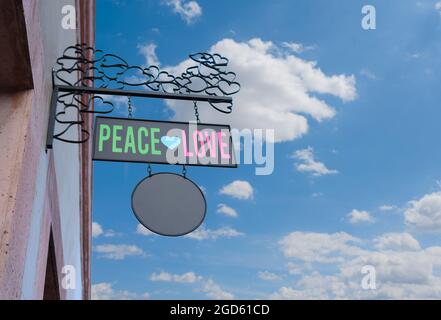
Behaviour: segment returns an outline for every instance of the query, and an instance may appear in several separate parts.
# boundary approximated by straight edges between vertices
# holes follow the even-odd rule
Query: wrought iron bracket
[[[189,101],[206,102],[218,111],[224,113],[231,113],[233,104],[232,95],[240,91],[240,84],[235,81],[236,73],[225,71],[229,60],[219,54],[203,53],[198,53],[189,56],[191,61],[197,64],[189,67],[180,76],[175,76],[164,70],[160,70],[158,66],[131,66],[123,59],[113,54],[106,54],[102,51],[83,45],[75,45],[67,48],[64,52],[63,56],[57,59],[57,69],[53,69],[53,91],[51,97],[46,149],[52,149],[54,139],[69,143],[84,143],[89,139],[90,133],[81,126],[85,123],[82,118],[83,113],[106,114],[113,112],[114,106],[111,101],[106,100],[106,96],[119,96],[167,99]],[[66,137],[67,132],[76,126],[80,126],[80,136],[75,141]],[[67,110],[73,108],[77,114],[77,119],[64,119]],[[93,109],[90,104],[98,99],[106,109]],[[56,123],[63,124],[64,128],[61,132],[55,133]],[[68,79],[72,73],[79,73],[74,81]],[[87,103],[83,103],[85,94],[88,98]],[[57,111],[60,104],[62,111]]]

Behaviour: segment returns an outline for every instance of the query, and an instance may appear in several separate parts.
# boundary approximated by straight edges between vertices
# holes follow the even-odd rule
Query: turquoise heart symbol
[[[161,138],[161,142],[169,149],[174,149],[180,145],[181,141],[182,140],[178,137],[174,136],[164,136]]]

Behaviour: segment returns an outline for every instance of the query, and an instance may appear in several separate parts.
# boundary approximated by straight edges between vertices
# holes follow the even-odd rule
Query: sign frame
[[[198,123],[194,121],[187,121],[189,122],[179,121],[155,120],[136,118],[124,118],[118,117],[96,116],[94,120],[94,134],[92,138],[92,161],[109,162],[136,163],[149,164],[170,165],[187,166],[202,167],[223,168],[225,169],[238,168],[235,150],[233,140],[231,133],[231,127],[230,125],[207,123]],[[224,127],[228,129],[230,133],[229,140],[231,147],[232,154],[231,155],[233,164],[220,165],[212,164],[188,163],[177,163],[173,164],[169,163],[154,161],[146,162],[148,161],[124,160],[96,159],[95,154],[96,143],[95,138],[98,133],[96,129],[97,119],[110,119],[117,120],[136,121],[140,121],[158,123],[166,123],[184,125],[188,125],[192,123],[196,125]]]
[[[131,208],[134,215],[137,220],[140,224],[151,232],[158,235],[163,236],[174,238],[184,236],[193,232],[197,230],[204,222],[207,216],[208,206],[205,194],[202,190],[199,185],[198,185],[192,180],[185,176],[183,176],[177,173],[167,172],[160,172],[148,176],[139,181],[134,188],[131,195]],[[163,174],[178,176],[193,184],[196,188],[201,194],[204,201],[205,210],[202,218],[199,224],[192,229],[192,230],[185,233],[172,235],[167,234],[152,230],[143,223],[134,209],[134,204],[133,206],[134,199],[134,195],[138,187],[145,181],[152,177],[160,175],[165,175]]]

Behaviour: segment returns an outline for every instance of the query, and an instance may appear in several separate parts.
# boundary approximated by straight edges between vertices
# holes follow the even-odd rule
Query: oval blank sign
[[[190,233],[199,227],[202,223],[206,214],[206,201],[203,193],[199,187],[192,181],[180,175],[169,173],[159,173],[146,178],[137,185],[132,195],[132,209],[140,223],[152,232],[165,236],[181,236]]]

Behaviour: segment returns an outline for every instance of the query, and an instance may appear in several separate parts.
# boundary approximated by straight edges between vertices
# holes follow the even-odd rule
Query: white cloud
[[[112,229],[106,229],[104,233],[104,237],[111,238],[123,235],[123,233],[121,233],[117,232]]]
[[[436,192],[434,193],[425,195],[421,199],[414,201],[409,201],[409,207],[404,211],[405,221],[407,225],[421,231],[436,232],[441,232],[441,192]]]
[[[301,299],[304,297],[304,293],[298,290],[293,289],[289,287],[284,286],[279,289],[276,293],[271,294],[270,299],[277,300],[303,300],[305,299]]]
[[[137,47],[140,53],[144,56],[145,60],[145,65],[146,67],[154,65],[159,66],[160,66],[160,63],[158,58],[156,54],[156,51],[157,45],[153,43],[147,43],[145,44],[139,44]]]
[[[382,250],[421,250],[419,243],[413,236],[408,233],[388,233],[374,239],[375,245],[376,248]]]
[[[283,41],[282,46],[287,48],[294,52],[295,53],[302,53],[302,52],[316,49],[316,46],[304,46],[303,44],[292,42],[284,42]]]
[[[159,273],[155,273],[151,274],[150,279],[152,281],[174,282],[181,283],[193,283],[202,279],[202,277],[198,276],[193,272],[188,272],[181,275],[167,273],[163,271]]]
[[[441,299],[441,246],[435,246],[423,247],[413,235],[407,232],[399,233],[385,233],[378,236],[371,241],[362,240],[344,232],[334,233],[333,234],[296,231],[288,234],[279,241],[280,249],[287,260],[287,283],[268,297],[275,299]],[[423,196],[420,200],[411,201],[405,213],[406,223],[423,230],[433,230],[438,228],[436,221],[440,206],[441,191]],[[362,288],[362,281],[366,274],[362,272],[362,268],[367,265],[374,267],[376,278],[376,290],[366,290]],[[294,274],[296,278],[290,278],[290,274]],[[327,274],[322,274],[325,269]],[[429,221],[433,221],[431,227]]]
[[[141,256],[145,254],[142,249],[134,245],[121,245],[106,244],[102,245],[98,245],[94,247],[94,251],[98,253],[101,257],[114,260],[122,260],[128,256]]]
[[[107,95],[101,95],[101,96],[106,102],[110,102],[113,104],[115,112],[120,115],[127,116],[128,114],[128,98],[123,96]],[[101,104],[99,100],[95,100],[95,105],[94,107],[98,109],[98,105],[103,106],[101,107],[107,111],[108,107],[102,104]],[[134,105],[132,107],[134,113],[136,110],[136,106]]]
[[[302,172],[306,172],[310,173],[314,176],[320,176],[325,175],[336,174],[339,172],[336,170],[331,170],[326,167],[324,163],[316,161],[314,157],[314,152],[312,147],[308,147],[307,149],[297,150],[291,157],[300,161],[296,165],[297,171]]]
[[[312,193],[311,196],[314,198],[322,197],[323,195],[323,193],[321,192],[314,192],[316,193]]]
[[[238,214],[236,210],[224,204],[219,204],[217,208],[217,213],[218,213],[231,217],[238,217]]]
[[[102,226],[98,223],[96,222],[92,222],[92,237],[96,238],[102,236],[109,238],[114,237],[121,235],[122,234],[118,233],[111,229],[104,230]]]
[[[307,275],[301,278],[296,284],[296,288],[289,287],[285,286],[281,287],[278,291],[270,295],[270,299],[277,300],[308,300],[315,299],[320,300],[322,299],[343,298],[345,294],[345,285],[337,276],[324,276],[314,271],[311,275]]]
[[[220,190],[220,194],[227,195],[237,199],[244,200],[248,200],[253,199],[254,190],[250,183],[246,181],[237,180],[225,186]]]
[[[383,205],[378,208],[382,211],[391,211],[397,208],[395,207],[397,206],[391,205]]]
[[[98,237],[104,233],[102,232],[104,232],[102,227],[99,223],[95,222],[92,222],[92,237]]]
[[[185,237],[196,240],[209,240],[207,239],[215,240],[219,238],[232,238],[237,237],[245,235],[244,234],[230,227],[224,227],[217,229],[213,230],[205,228],[205,226],[201,226],[196,230],[191,233],[184,236]]]
[[[361,279],[359,269],[356,277],[349,279],[344,279],[341,275],[333,276],[323,275],[317,272],[303,277],[292,287],[288,286],[284,286],[270,296],[271,299],[297,300],[302,299],[317,299],[321,300],[326,299],[439,299],[441,295],[439,288],[441,283],[438,278],[430,282],[430,284],[418,283],[396,283],[387,281],[383,283],[375,290],[362,290],[360,284]]]
[[[167,273],[169,272],[161,271],[163,272],[151,274],[150,279],[151,281],[160,282],[171,282],[178,283],[195,284],[199,287],[195,290],[205,293],[207,297],[211,299],[222,300],[229,300],[234,299],[234,295],[230,293],[225,291],[215,282],[211,279],[207,279],[192,272],[188,272],[181,275]]]
[[[208,298],[216,300],[230,300],[234,299],[234,295],[233,294],[223,290],[218,284],[213,281],[213,280],[209,279],[203,284],[202,288],[202,292],[205,292]]]
[[[202,10],[201,6],[197,2],[193,0],[189,1],[183,0],[165,0],[165,4],[172,7],[174,12],[180,15],[181,18],[186,21],[187,25],[193,23],[196,19],[202,15]]]
[[[104,282],[102,283],[93,284],[91,290],[91,296],[92,300],[125,300],[144,299],[148,299],[150,294],[146,293],[140,295],[129,291],[123,290],[115,290],[111,283]]]
[[[298,275],[303,274],[305,270],[309,270],[311,269],[311,265],[310,263],[306,263],[302,265],[296,263],[290,262],[287,265],[288,273],[292,275]]]
[[[136,233],[144,236],[151,236],[156,234],[154,233],[142,225],[140,224],[137,225]]]
[[[355,209],[353,209],[347,216],[348,220],[351,224],[370,223],[374,223],[375,221],[368,211],[362,211]]]
[[[256,38],[245,42],[237,42],[231,39],[223,39],[211,47],[209,51],[213,53],[218,53],[230,59],[228,69],[237,73],[237,79],[241,84],[241,91],[234,98],[234,111],[228,115],[224,115],[210,108],[200,108],[200,116],[203,122],[228,123],[234,128],[241,129],[275,129],[275,142],[290,141],[300,137],[308,131],[307,115],[318,121],[334,117],[336,113],[335,109],[324,101],[322,97],[326,94],[340,98],[344,103],[356,99],[355,76],[341,74],[327,75],[318,67],[316,62],[304,60],[294,55],[288,54],[280,54],[280,49],[271,42]],[[183,108],[182,103],[167,101],[168,106],[175,112],[174,119],[185,120],[194,117],[190,108]],[[195,64],[190,60],[185,60],[176,66],[166,68],[173,74],[181,74],[188,67]]]
[[[341,261],[344,256],[354,256],[360,254],[360,249],[352,244],[360,241],[360,240],[344,232],[335,233],[333,234],[306,232],[293,232],[284,237],[279,243],[283,252],[285,257],[298,259],[309,263],[313,262],[330,263]]]
[[[439,1],[435,3],[435,8],[441,16],[441,1]]]
[[[367,78],[372,80],[376,80],[377,78],[377,77],[373,72],[368,69],[365,68],[360,71],[360,75],[361,75]]]
[[[421,58],[422,54],[419,52],[414,52],[416,53],[412,53],[408,54],[408,57],[412,59],[417,59]]]
[[[260,271],[262,272],[258,272],[258,277],[263,280],[266,281],[278,281],[282,279],[282,276],[281,276],[277,274],[266,271]]]
[[[287,258],[305,263],[306,268],[296,268],[296,281],[288,280],[290,285],[284,285],[269,297],[276,299],[426,299],[441,299],[441,277],[439,273],[441,266],[441,247],[429,247],[423,249],[415,238],[408,234],[386,233],[374,239],[375,248],[368,250],[361,247],[364,242],[346,233],[337,233],[333,234],[321,233],[293,232],[285,237],[279,242],[281,250]],[[370,264],[376,271],[376,290],[364,290],[360,284],[365,274],[361,273],[362,267]],[[332,269],[328,266],[325,270],[335,270],[325,276],[319,272],[321,264],[333,263]]]
[[[362,266],[367,265],[375,266],[378,285],[388,284],[393,286],[409,284],[426,284],[431,280],[434,264],[440,264],[423,250],[419,251],[403,251],[367,252],[352,260],[348,261],[341,265],[341,274],[342,278],[347,279],[360,278],[361,270]],[[438,261],[441,256],[437,256]]]

